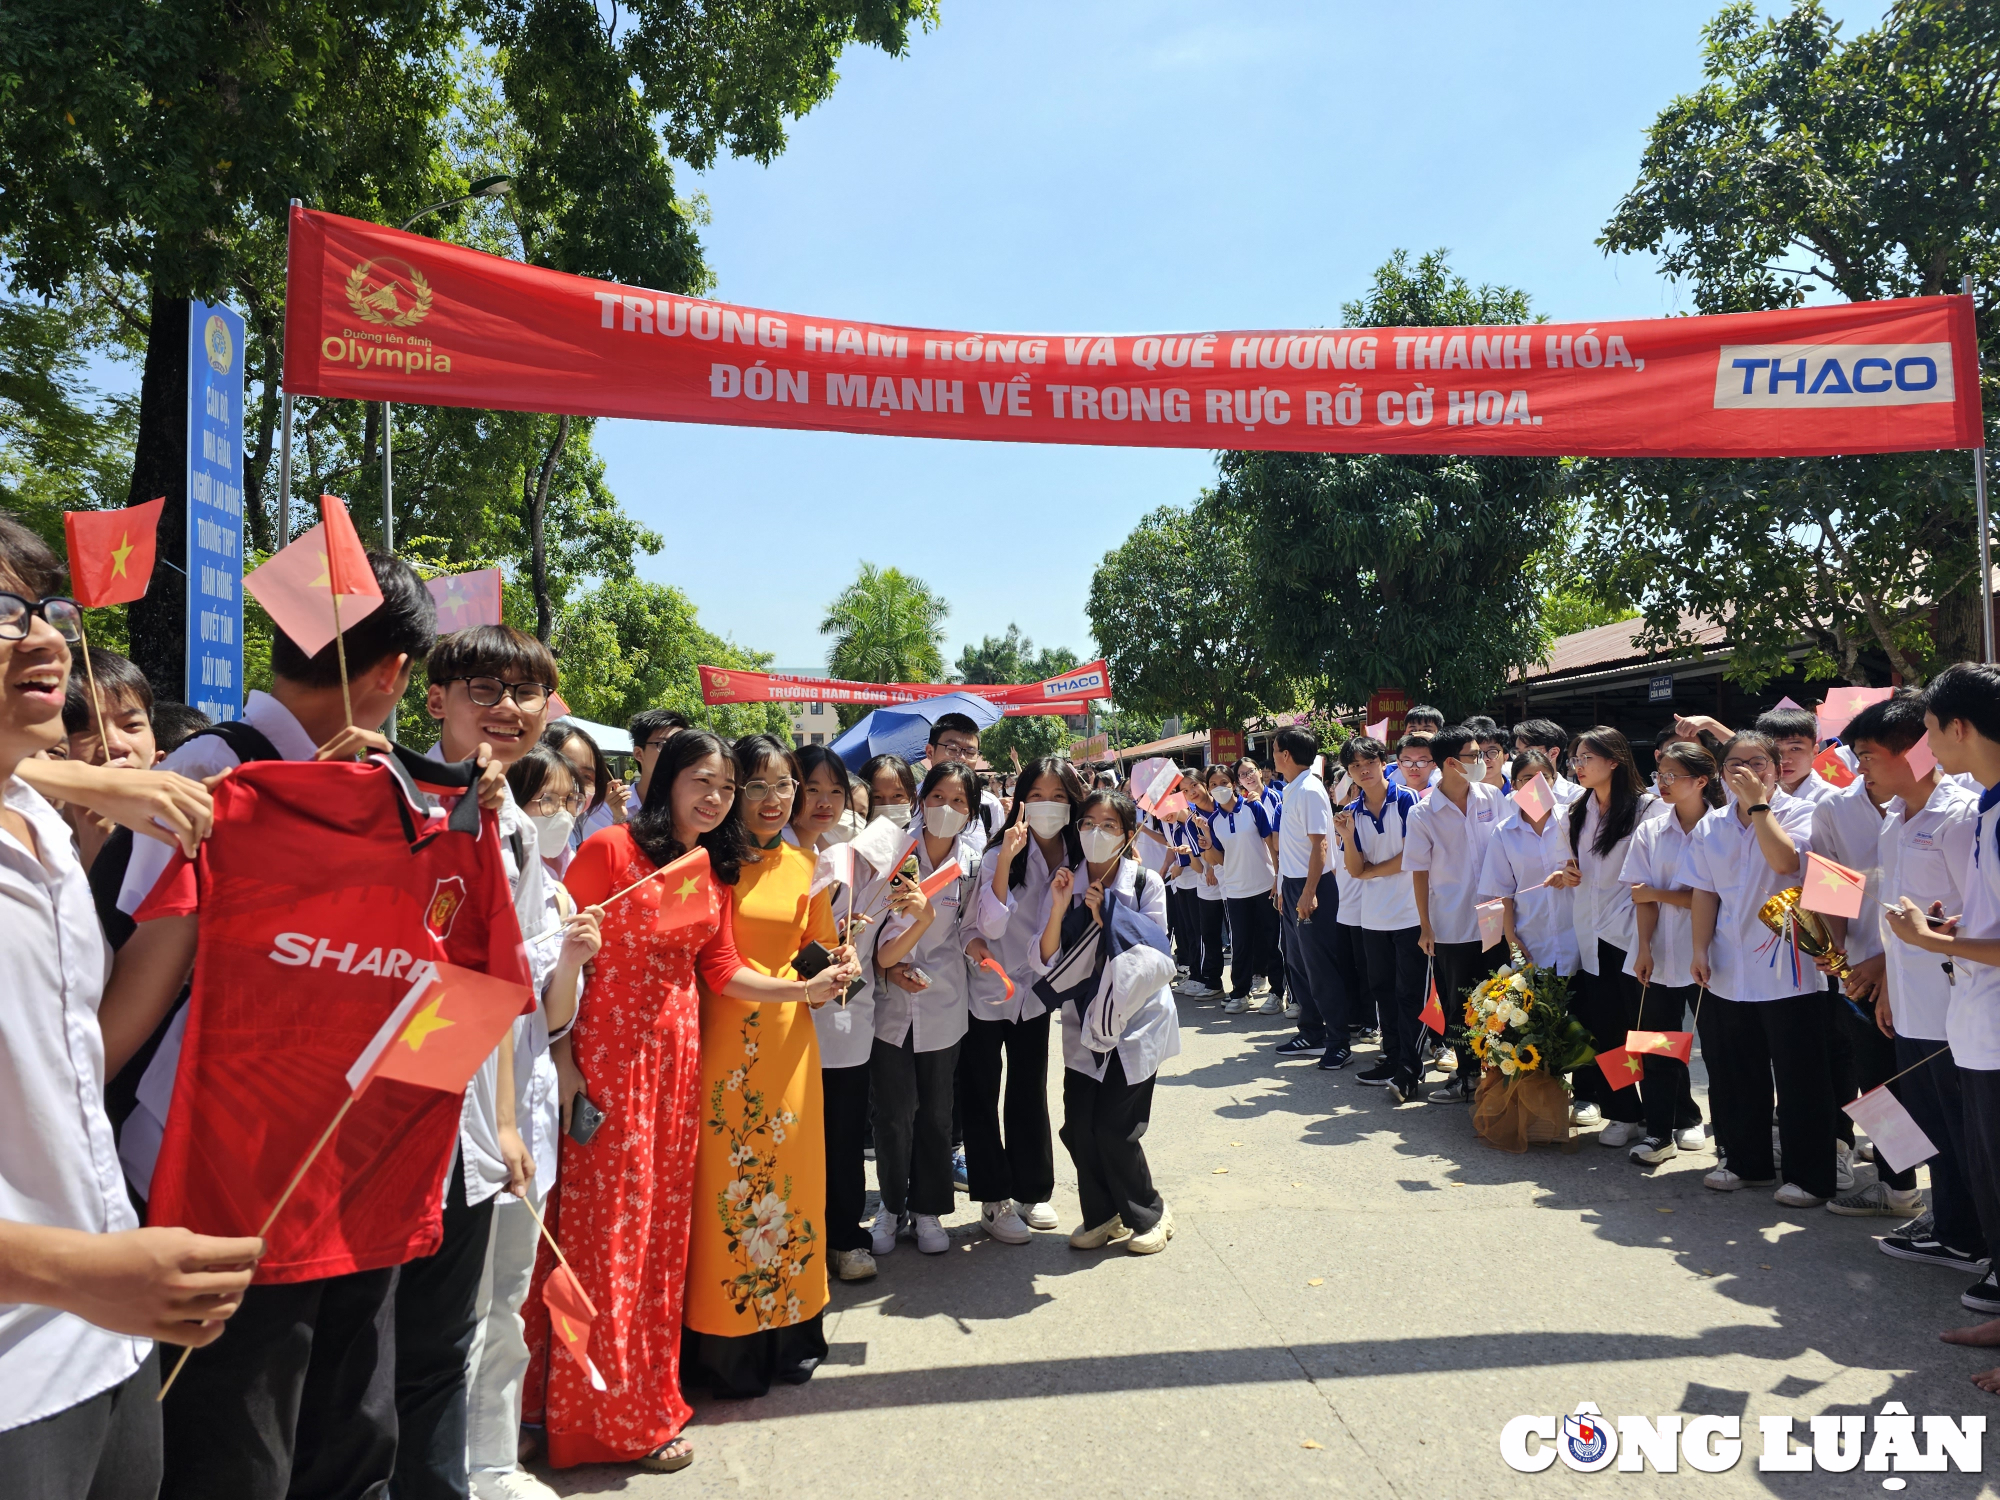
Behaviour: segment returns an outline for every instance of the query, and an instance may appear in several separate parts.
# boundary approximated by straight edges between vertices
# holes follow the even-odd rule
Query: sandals
[[[684,1436],[679,1436],[637,1460],[638,1466],[644,1470],[666,1473],[677,1472],[689,1466],[694,1460],[694,1451]]]

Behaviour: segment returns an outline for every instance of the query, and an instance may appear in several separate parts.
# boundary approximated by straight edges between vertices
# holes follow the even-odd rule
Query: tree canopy
[[[829,605],[819,631],[830,638],[827,664],[835,678],[869,682],[938,682],[945,676],[942,648],[949,605],[923,581],[894,567],[882,568],[864,560],[855,579]]]

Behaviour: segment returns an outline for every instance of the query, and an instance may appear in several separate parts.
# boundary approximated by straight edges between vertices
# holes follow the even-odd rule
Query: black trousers
[[[1334,951],[1339,940],[1338,922],[1339,897],[1337,884],[1331,872],[1321,874],[1315,893],[1316,903],[1308,920],[1298,921],[1297,908],[1305,889],[1305,877],[1282,878],[1283,918],[1293,946],[1287,961],[1293,972],[1292,996],[1300,1011],[1299,1032],[1311,1043],[1325,1046],[1330,1053],[1350,1047],[1352,1001]]]
[[[1468,942],[1436,944],[1434,975],[1448,1036],[1462,1025],[1464,994],[1474,986],[1496,972],[1506,952],[1504,945],[1497,944],[1487,950],[1476,940]],[[1455,1043],[1460,1084],[1476,1083],[1482,1066],[1467,1044]]]
[[[1420,927],[1415,925],[1393,930],[1361,929],[1362,947],[1370,998],[1380,1018],[1383,1059],[1394,1066],[1397,1083],[1413,1088],[1420,1077],[1419,1036],[1424,995],[1425,958],[1419,945]]]
[[[1214,989],[1220,989],[1225,965],[1224,940],[1225,902],[1221,899],[1203,899],[1198,891],[1193,894],[1200,959],[1193,976],[1200,982]]]
[[[160,1381],[159,1359],[162,1346],[178,1358],[179,1349],[158,1345],[136,1372],[118,1385],[49,1416],[0,1433],[0,1488],[9,1494],[41,1500],[154,1500],[162,1477],[162,1420],[157,1397]],[[32,1379],[32,1372],[20,1371],[19,1376]]]
[[[1380,1031],[1381,1021],[1375,1009],[1366,978],[1366,963],[1363,948],[1361,926],[1336,921],[1327,935],[1333,967],[1347,1001],[1350,1040],[1354,1032],[1371,1026]]]
[[[1233,998],[1248,998],[1254,977],[1270,977],[1272,967],[1268,936],[1274,935],[1276,914],[1267,894],[1253,897],[1229,897],[1223,903],[1231,937],[1230,993]]]
[[[396,1304],[396,1359],[395,1398],[399,1431],[393,1486],[395,1500],[464,1500],[470,1493],[466,1460],[468,1359],[477,1323],[476,1305],[491,1233],[495,1199],[490,1197],[477,1206],[467,1204],[462,1159],[455,1156],[444,1198],[442,1243],[437,1251],[403,1266]]]
[[[1193,908],[1199,898],[1192,889],[1176,889],[1170,883],[1166,893],[1170,933],[1177,967],[1193,975],[1199,967],[1201,957],[1198,918]]]
[[[161,1500],[385,1500],[396,1457],[396,1267],[312,1281],[252,1286],[219,1340],[193,1353],[162,1404],[165,1461]]]
[[[1960,1068],[1958,1072],[1964,1145],[1965,1177],[1990,1244],[2000,1238],[1994,1232],[2000,1229],[2000,1071]]]
[[[1779,1134],[1785,1180],[1819,1197],[1833,1196],[1835,1175],[1832,1092],[1826,1047],[1833,1023],[1830,994],[1824,991],[1763,1002],[1737,1002],[1710,993],[1702,1004],[1700,1031],[1718,1145],[1731,1171],[1753,1182],[1775,1176],[1771,1147],[1772,1089],[1775,1074]]]
[[[1127,1083],[1120,1058],[1115,1051],[1109,1056],[1102,1081],[1066,1068],[1064,1076],[1064,1123],[1060,1135],[1075,1165],[1084,1226],[1093,1228],[1118,1215],[1135,1234],[1148,1231],[1158,1223],[1166,1208],[1153,1184],[1141,1142],[1149,1124],[1155,1079],[1151,1076],[1136,1085]]]
[[[1854,1121],[1841,1106],[1889,1081],[1899,1070],[1896,1039],[1883,1035],[1873,1018],[1873,1002],[1865,1002],[1865,1012],[1842,993],[1829,992],[1833,1023],[1831,1040],[1844,1040],[1850,1070],[1846,1073],[1832,1072],[1834,1109],[1831,1123],[1836,1137],[1851,1147],[1854,1141]],[[1881,1181],[1894,1190],[1907,1191],[1916,1186],[1915,1166],[1896,1171],[1878,1157],[1877,1164]],[[1890,1085],[1892,1095],[1908,1107],[1907,1077]]]
[[[868,1066],[873,1094],[878,1187],[884,1204],[895,1214],[949,1215],[954,1206],[951,1129],[954,1078],[961,1044],[932,1052],[914,1051],[914,1026],[899,1046],[876,1037]]]
[[[1597,943],[1597,975],[1580,970],[1571,981],[1572,1015],[1589,1030],[1594,1048],[1601,1053],[1622,1046],[1637,1010],[1642,987],[1637,980],[1623,972],[1627,952],[1601,940]],[[1644,1118],[1641,1098],[1633,1088],[1613,1090],[1594,1060],[1572,1074],[1572,1091],[1577,1102],[1598,1104],[1606,1119],[1637,1124]]]
[[[961,1046],[966,1092],[960,1100],[970,1199],[981,1203],[1012,1199],[1033,1204],[1051,1199],[1054,1186],[1053,1146],[1047,1100],[1048,1041],[1052,1014],[1045,1012],[1029,1021],[990,1021],[972,1017]],[[1002,1123],[1002,1060],[1005,1056],[1004,1137]]]
[[[822,1068],[823,1125],[826,1153],[826,1242],[830,1252],[869,1249],[872,1239],[861,1223],[865,1211],[866,1183],[864,1149],[869,1125],[870,1065],[866,1062],[846,1068]]]
[[[1928,1162],[1935,1236],[1943,1243],[1976,1256],[1987,1256],[2000,1237],[1983,1227],[1967,1178],[1965,1125],[1959,1072],[1944,1041],[1899,1036],[1895,1040],[1897,1067],[1911,1069],[1893,1088],[1914,1119],[1939,1150]]]
[[[1692,1097],[1690,1068],[1676,1058],[1649,1052],[1643,1059],[1644,1070],[1637,1087],[1646,1137],[1668,1142],[1673,1132],[1702,1124],[1702,1113]],[[1697,986],[1674,987],[1656,985],[1632,988],[1633,1014],[1626,1019],[1625,1030],[1676,1031],[1686,1029],[1684,1022],[1700,992]],[[1633,1093],[1628,1089],[1617,1091],[1613,1098]],[[1593,1062],[1591,1070],[1603,1075]]]

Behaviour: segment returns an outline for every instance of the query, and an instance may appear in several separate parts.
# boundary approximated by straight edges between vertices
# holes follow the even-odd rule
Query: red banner
[[[293,209],[286,314],[285,386],[293,393],[364,400],[944,438],[1156,447],[1526,455],[1775,456],[1974,447],[1982,441],[1972,306],[1966,297],[1923,298],[1718,316],[1503,327],[1212,331],[1158,335],[990,334],[893,326],[766,311],[570,276],[357,220]]]
[[[1109,699],[1108,663],[1101,659],[1079,667],[1062,676],[1030,684],[977,684],[867,683],[821,677],[698,666],[704,702],[711,705],[758,702],[816,702],[842,704],[891,705],[955,693],[965,693],[1010,707],[1010,712],[1038,715],[1072,715],[1088,713],[1088,698]]]

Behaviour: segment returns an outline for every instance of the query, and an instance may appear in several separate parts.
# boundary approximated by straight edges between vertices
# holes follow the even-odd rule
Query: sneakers
[[[1151,1229],[1130,1235],[1126,1240],[1126,1248],[1130,1254],[1143,1255],[1156,1253],[1163,1249],[1175,1233],[1175,1225],[1170,1210],[1163,1210],[1162,1217]]]
[[[1349,1047],[1340,1048],[1324,1051],[1317,1065],[1318,1069],[1328,1071],[1343,1069],[1351,1062],[1353,1054]]]
[[[1904,1218],[1923,1209],[1923,1198],[1917,1189],[1898,1190],[1878,1181],[1848,1193],[1839,1193],[1825,1205],[1830,1213],[1846,1216],[1876,1216]]]
[[[1676,1143],[1671,1140],[1663,1140],[1657,1137],[1647,1136],[1632,1147],[1628,1154],[1628,1159],[1635,1163],[1647,1165],[1658,1165],[1677,1156],[1678,1150]]]
[[[1014,1205],[1017,1215],[1033,1230],[1055,1230],[1058,1226],[1059,1220],[1052,1204],[1046,1201],[1029,1204],[1016,1199]]]
[[[1472,1102],[1476,1089],[1470,1085],[1470,1078],[1461,1083],[1455,1080],[1431,1092],[1428,1096],[1430,1102],[1444,1104],[1462,1104]]]
[[[1836,1141],[1836,1196],[1854,1193],[1864,1186],[1863,1173],[1871,1180],[1879,1176],[1864,1163],[1858,1174],[1852,1149],[1846,1142]]]
[[[1730,1192],[1745,1188],[1769,1187],[1774,1179],[1751,1180],[1742,1177],[1725,1166],[1720,1165],[1704,1176],[1703,1181],[1705,1187],[1718,1191]],[[1815,1203],[1823,1200],[1813,1199]]]
[[[1602,1123],[1603,1117],[1600,1108],[1594,1103],[1585,1102],[1581,1104],[1573,1104],[1569,1122],[1574,1126],[1585,1128]]]
[[[1389,1095],[1397,1105],[1418,1101],[1421,1088],[1420,1078],[1404,1076],[1391,1079],[1387,1086]]]
[[[1197,998],[1209,998],[1221,993],[1220,989],[1209,985],[1204,982],[1191,979],[1182,986],[1182,993]]]
[[[990,1237],[1004,1244],[1028,1244],[1032,1237],[1028,1228],[1021,1220],[1010,1199],[984,1203],[981,1213],[981,1225]]]
[[[832,1258],[836,1274],[841,1281],[861,1281],[873,1278],[877,1273],[877,1266],[872,1254],[866,1250],[835,1251]]]
[[[1640,1138],[1644,1135],[1642,1127],[1635,1123],[1615,1120],[1606,1123],[1598,1135],[1598,1143],[1605,1148],[1621,1148]]]
[[[1680,1151],[1699,1151],[1707,1149],[1708,1143],[1705,1126],[1699,1124],[1674,1131],[1673,1142]]]
[[[969,1191],[969,1181],[968,1168],[965,1153],[962,1147],[954,1150],[952,1161],[952,1172],[954,1187],[957,1192],[964,1193]]]
[[[1326,1049],[1323,1044],[1313,1044],[1302,1035],[1298,1035],[1279,1045],[1274,1049],[1280,1057],[1317,1057],[1323,1055]]]
[[[1271,987],[1268,977],[1264,976],[1255,976],[1249,992],[1252,997],[1260,997],[1270,993]]]
[[[891,1253],[895,1248],[899,1232],[904,1226],[904,1220],[892,1212],[885,1204],[880,1207],[871,1228],[871,1247],[873,1255],[879,1257]]]
[[[1797,1208],[1819,1207],[1829,1201],[1822,1197],[1812,1194],[1803,1188],[1788,1182],[1779,1187],[1773,1195],[1774,1201],[1783,1206]]]
[[[1223,1015],[1237,1015],[1245,1013],[1251,1009],[1249,1001],[1246,997],[1231,996],[1223,1006]]]
[[[1989,1315],[2000,1315],[2000,1276],[1989,1270],[1981,1280],[1961,1294],[1960,1303],[1969,1310]]]
[[[1288,999],[1282,1003],[1281,1014],[1286,1019],[1297,1020],[1301,1014],[1300,1006],[1294,1001]]]
[[[949,1239],[942,1227],[938,1216],[918,1214],[914,1219],[914,1228],[917,1247],[921,1253],[929,1255],[943,1254],[949,1247]]]
[[[1918,1240],[1935,1240],[1935,1219],[1930,1209],[1926,1208],[1921,1214],[1902,1225],[1895,1231],[1896,1235]]]
[[[1264,1015],[1277,1016],[1287,1014],[1296,1015],[1296,1008],[1289,1007],[1277,997],[1267,994],[1262,1003],[1252,1007],[1253,1013]]]
[[[1356,1082],[1372,1086],[1384,1086],[1390,1084],[1396,1074],[1396,1066],[1386,1059],[1354,1075]]]
[[[556,1492],[530,1473],[518,1468],[504,1472],[476,1471],[469,1476],[469,1487],[473,1500],[558,1500]]]
[[[1879,1250],[1890,1257],[1918,1263],[1938,1265],[1956,1271],[1978,1271],[1982,1264],[1981,1259],[1968,1252],[1943,1244],[1926,1233],[1922,1235],[1897,1234],[1886,1236],[1877,1241]]]
[[[1125,1226],[1120,1216],[1114,1215],[1111,1219],[1095,1227],[1080,1226],[1069,1235],[1070,1247],[1080,1250],[1094,1250],[1130,1238],[1133,1232]]]

